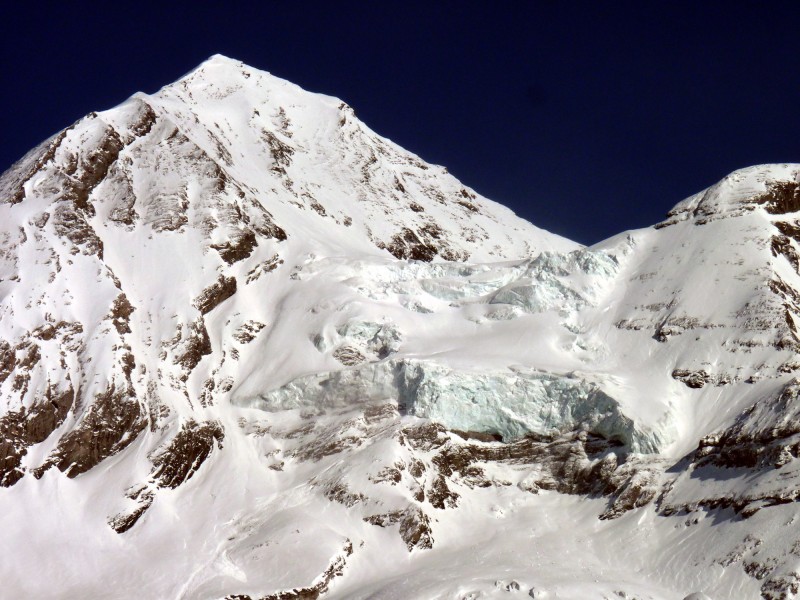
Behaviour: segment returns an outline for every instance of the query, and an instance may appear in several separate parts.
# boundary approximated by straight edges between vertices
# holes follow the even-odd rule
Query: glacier
[[[85,117],[41,144],[0,178],[0,596],[35,598],[347,599],[510,598],[792,598],[800,595],[797,379],[800,366],[800,164],[761,165],[738,171],[675,206],[660,223],[585,247],[531,225],[433,165],[367,128],[343,100],[316,94],[224,56],[214,56],[171,85]]]
[[[511,441],[531,433],[549,437],[579,428],[629,446],[635,452],[656,453],[671,441],[667,431],[642,431],[621,412],[619,404],[598,387],[573,374],[561,375],[512,368],[509,372],[472,372],[451,369],[429,361],[402,359],[381,361],[350,369],[301,377],[283,386],[252,399],[235,401],[240,405],[268,411],[299,410],[306,413],[388,401],[396,403],[402,413],[434,421],[454,430],[495,434],[502,440]]]

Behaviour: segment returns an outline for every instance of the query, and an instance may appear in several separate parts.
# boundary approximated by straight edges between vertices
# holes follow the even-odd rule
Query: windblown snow
[[[154,95],[138,94],[114,109],[89,115],[33,150],[0,178],[0,596],[9,598],[392,599],[558,598],[563,599],[800,598],[800,357],[800,165],[766,165],[744,169],[679,204],[655,227],[627,232],[588,248],[535,227],[361,124],[348,105],[217,55]]]

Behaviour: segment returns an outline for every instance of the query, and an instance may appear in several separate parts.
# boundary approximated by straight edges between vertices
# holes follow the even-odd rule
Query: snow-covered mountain
[[[217,55],[154,95],[137,94],[113,110],[91,114],[33,150],[0,178],[0,597],[17,598],[558,598],[792,598],[800,596],[800,378],[800,219],[800,165],[766,165],[735,172],[716,185],[678,204],[662,223],[587,248],[537,228],[367,128],[341,100],[317,94]]]

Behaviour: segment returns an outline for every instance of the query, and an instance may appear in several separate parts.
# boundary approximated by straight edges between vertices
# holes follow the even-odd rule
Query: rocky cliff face
[[[320,96],[224,57],[214,57],[174,84],[83,119],[36,148],[0,178],[0,551],[0,576],[10,595],[32,597],[340,598],[619,597],[672,598],[703,591],[714,597],[794,598],[800,588],[800,536],[792,532],[798,512],[797,326],[800,307],[800,165],[772,165],[746,169],[676,206],[663,223],[585,248],[536,228],[366,128],[338,99]]]

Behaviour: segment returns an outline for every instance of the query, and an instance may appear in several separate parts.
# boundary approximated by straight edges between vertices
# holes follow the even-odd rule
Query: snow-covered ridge
[[[715,598],[791,598],[800,584],[793,530],[798,468],[796,413],[800,300],[800,165],[767,165],[739,171],[676,206],[656,227],[624,233],[588,249],[537,228],[369,129],[338,99],[316,94],[225,57],[215,56],[170,86],[81,120],[36,148],[0,178],[0,525],[0,580],[15,597],[83,597],[284,598],[681,597],[701,589]]]
[[[464,260],[516,258],[540,250],[576,248],[577,244],[536,228],[512,214],[508,209],[479,196],[448,174],[445,168],[431,165],[375,133],[356,118],[352,109],[337,98],[306,92],[291,83],[217,55],[186,76],[151,96],[135,95],[171,121],[239,183],[266,194],[278,220],[290,218],[301,233],[333,246],[323,252],[351,254],[366,248],[351,245],[367,242],[388,250],[398,258]]]

